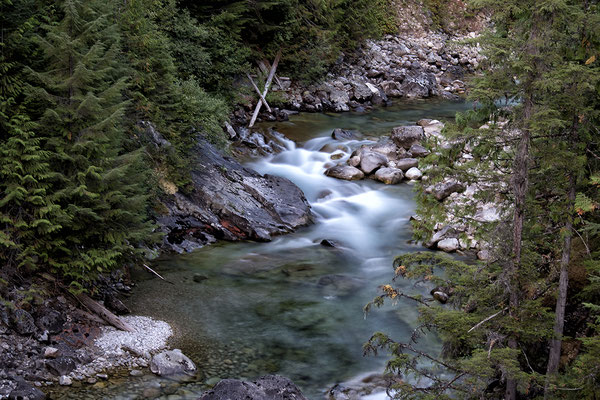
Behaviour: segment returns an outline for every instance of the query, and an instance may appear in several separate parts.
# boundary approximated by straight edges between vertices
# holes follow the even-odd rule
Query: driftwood
[[[281,56],[281,51],[279,51],[276,56],[274,61],[271,67],[269,75],[265,84],[264,90],[262,94],[263,99],[267,94],[274,76],[279,61]],[[250,122],[249,127],[253,127],[254,124],[257,118],[261,108],[263,104],[262,99],[259,99],[256,107]]]
[[[81,304],[94,314],[102,318],[106,322],[118,329],[129,332],[133,331],[132,327],[123,321],[117,316],[100,304],[83,293],[78,293],[80,294],[73,295]],[[52,276],[43,272],[41,276],[45,279],[54,283],[54,284],[67,291],[68,289]]]
[[[266,76],[271,68],[271,65],[267,59],[263,60],[259,62],[259,67]],[[276,73],[274,76],[275,81],[280,88],[282,87],[282,83]]]
[[[103,306],[83,293],[78,293],[75,297],[78,301],[92,312],[100,316],[104,320],[110,324],[118,329],[129,332],[133,332],[133,328]]]
[[[265,98],[256,85],[250,74],[247,74],[247,76],[251,83],[253,87],[259,96],[263,103],[267,108],[269,112],[273,112],[272,111]]]

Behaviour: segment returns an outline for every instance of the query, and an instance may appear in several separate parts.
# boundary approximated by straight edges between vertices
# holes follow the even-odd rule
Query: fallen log
[[[263,99],[267,94],[269,89],[272,81],[281,56],[281,51],[278,52],[272,65],[269,75],[267,79],[263,93]],[[249,125],[250,129],[253,126],[257,118],[263,103],[261,98],[259,99]]]

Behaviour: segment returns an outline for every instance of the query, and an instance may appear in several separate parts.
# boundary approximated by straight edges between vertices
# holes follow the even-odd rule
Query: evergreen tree
[[[41,99],[43,112],[40,118],[40,128],[47,138],[43,146],[49,153],[50,168],[58,173],[52,179],[53,190],[49,197],[52,203],[60,206],[64,213],[57,222],[63,227],[52,235],[53,248],[49,249],[47,261],[52,269],[70,280],[75,288],[80,288],[84,282],[94,279],[98,273],[107,271],[139,256],[138,247],[151,237],[151,225],[146,219],[146,190],[138,153],[122,153],[123,133],[123,117],[126,103],[123,99],[123,92],[126,88],[126,78],[119,75],[123,69],[119,62],[119,33],[115,24],[110,19],[110,10],[115,9],[114,2],[98,1],[64,0],[60,4],[62,18],[59,23],[46,26],[47,33],[38,39],[46,57],[47,70],[31,73],[39,82],[39,87],[31,87],[32,96]]]

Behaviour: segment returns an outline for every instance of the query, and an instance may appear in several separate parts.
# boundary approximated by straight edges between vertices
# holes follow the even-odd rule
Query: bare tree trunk
[[[567,208],[568,212],[564,228],[564,237],[560,269],[558,292],[555,313],[555,320],[553,330],[553,337],[550,342],[549,360],[547,366],[545,387],[544,388],[544,399],[548,399],[550,395],[549,383],[551,379],[557,372],[560,359],[561,351],[562,338],[564,327],[564,321],[568,287],[568,267],[570,262],[571,252],[571,246],[573,230],[573,210],[576,194],[576,180],[574,170],[569,173],[569,184],[567,198]],[[571,137],[571,142],[574,142],[577,128],[577,117],[575,117],[575,121],[572,128]]]

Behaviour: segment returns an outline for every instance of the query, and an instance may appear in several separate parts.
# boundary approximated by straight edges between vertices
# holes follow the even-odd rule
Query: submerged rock
[[[213,389],[205,392],[198,400],[231,400],[235,399],[254,400],[307,400],[297,386],[290,379],[277,375],[267,375],[252,382],[248,382],[234,379],[226,379],[219,382]]]
[[[193,375],[196,371],[196,365],[178,349],[174,349],[161,352],[153,357],[150,363],[150,370],[154,373],[160,376],[184,375],[182,374]]]

